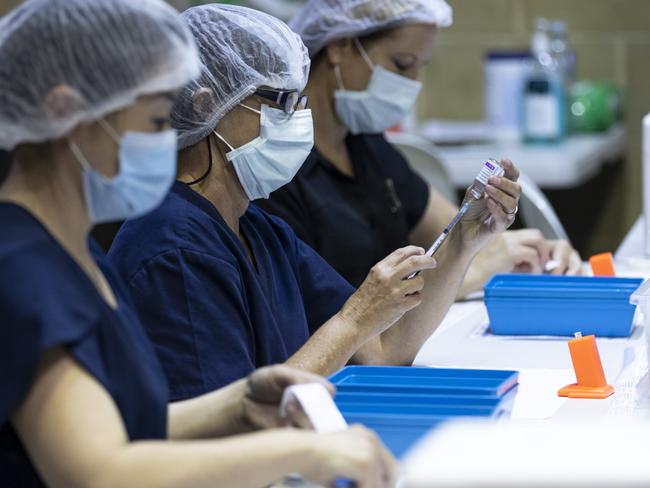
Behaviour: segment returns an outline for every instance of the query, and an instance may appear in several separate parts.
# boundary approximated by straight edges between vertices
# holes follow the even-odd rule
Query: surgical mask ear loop
[[[337,84],[340,90],[345,90],[345,88],[343,84],[341,73],[339,65],[334,65],[334,71]]]
[[[72,141],[68,141],[68,146],[71,151],[75,157],[77,161],[81,166],[83,170],[88,171],[94,170],[76,143]]]
[[[375,65],[358,39],[359,38],[354,38],[353,41],[357,49],[364,60],[371,70],[375,69]]]
[[[71,151],[79,163],[85,171],[90,171],[94,169],[90,164],[85,156],[77,144],[73,141],[69,141],[68,145]],[[105,119],[102,118],[97,121],[100,126],[106,131],[109,136],[119,147],[121,143],[121,138],[115,130]]]
[[[370,69],[374,71],[375,65],[370,58],[360,42],[357,38],[353,38],[353,42],[358,51]],[[340,90],[345,90],[343,82],[340,67],[338,64],[334,66],[334,71],[337,84]]]
[[[261,115],[261,111],[248,106],[241,103],[239,105],[244,108],[250,111],[259,115]]]
[[[115,130],[105,119],[102,118],[98,120],[98,124],[104,129],[117,145],[119,146],[121,142],[121,136]]]
[[[236,149],[231,145],[215,130],[212,132],[231,150],[229,151],[233,151]]]

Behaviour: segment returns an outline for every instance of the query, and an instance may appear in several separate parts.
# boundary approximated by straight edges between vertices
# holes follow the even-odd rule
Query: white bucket
[[[630,296],[630,303],[637,306],[637,314],[640,314],[641,323],[643,324],[644,333],[645,337],[647,358],[650,362],[650,279],[648,279]]]

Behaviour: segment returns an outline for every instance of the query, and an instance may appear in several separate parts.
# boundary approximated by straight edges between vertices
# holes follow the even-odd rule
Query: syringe
[[[430,247],[425,254],[430,257],[434,255],[444,242],[453,229],[463,217],[473,202],[482,198],[485,192],[485,188],[488,183],[489,178],[493,176],[503,176],[506,172],[497,160],[491,158],[486,160],[481,170],[470,188],[468,198],[462,206],[456,215],[447,226]],[[416,271],[405,279],[411,279],[419,275],[420,271]]]

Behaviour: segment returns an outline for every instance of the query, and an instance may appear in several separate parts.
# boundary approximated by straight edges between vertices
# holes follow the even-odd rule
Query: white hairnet
[[[378,31],[410,24],[433,24],[443,28],[452,24],[452,10],[445,0],[309,0],[289,23],[292,29],[301,36],[312,57],[331,41],[338,39],[352,37],[362,37]]]
[[[194,36],[197,43],[202,64],[201,75],[186,86],[180,94],[172,112],[172,124],[179,132],[179,149],[193,145],[204,138],[214,130],[218,123],[230,110],[260,87],[290,90],[303,90],[308,78],[310,62],[307,50],[299,36],[280,20],[259,11],[239,6],[209,4],[188,9],[182,14]]]
[[[198,74],[198,55],[192,36],[177,12],[161,0],[28,0],[0,20],[0,148],[11,149],[21,143],[37,143],[61,137],[81,122],[93,121],[130,104],[139,96],[178,89]],[[75,103],[59,107],[54,114],[47,102],[52,89],[67,85]]]

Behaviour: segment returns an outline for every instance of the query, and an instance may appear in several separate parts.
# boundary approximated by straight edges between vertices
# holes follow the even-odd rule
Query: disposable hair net
[[[289,90],[303,90],[307,81],[310,63],[308,52],[299,36],[280,20],[259,11],[239,6],[210,4],[189,9],[182,14],[197,42],[201,61],[201,75],[186,86],[180,94],[172,111],[172,126],[178,130],[180,149],[196,144],[214,130],[220,120],[239,103],[261,87]]]
[[[0,148],[11,149],[22,143],[36,143],[60,138],[81,122],[90,122],[131,104],[138,96],[177,90],[199,73],[197,50],[191,34],[177,12],[161,0],[28,0],[0,20]],[[65,87],[71,101],[53,109],[47,98],[54,88]]]
[[[451,26],[452,20],[452,10],[445,0],[309,0],[289,23],[292,29],[301,36],[312,57],[331,41],[343,38],[362,37],[383,30],[411,24],[433,24],[439,27]]]

